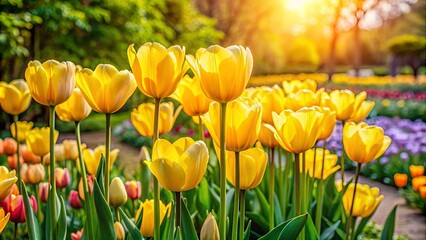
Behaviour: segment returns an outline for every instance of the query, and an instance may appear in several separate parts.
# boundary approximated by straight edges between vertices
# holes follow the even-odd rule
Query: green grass
[[[84,132],[97,131],[101,131],[105,130],[105,115],[100,113],[92,112],[86,119],[81,122],[81,131]],[[112,128],[126,120],[130,118],[130,111],[125,111],[121,112],[115,113],[111,115],[111,124]],[[63,122],[57,119],[56,124],[56,129],[62,133],[67,132],[74,132],[75,124],[71,122]]]

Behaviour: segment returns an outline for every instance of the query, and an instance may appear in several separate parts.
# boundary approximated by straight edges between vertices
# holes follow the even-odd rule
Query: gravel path
[[[381,225],[385,223],[387,216],[395,205],[399,204],[397,212],[397,217],[396,232],[399,234],[406,234],[413,240],[426,240],[426,217],[421,214],[420,210],[413,209],[407,206],[404,199],[400,196],[395,188],[376,182],[361,176],[358,182],[381,188],[380,192],[385,196],[383,200],[372,219],[375,222]],[[115,148],[120,148],[119,160],[119,164],[125,168],[125,172],[131,175],[137,168],[133,167],[138,164],[138,160],[139,150],[118,141],[117,136],[112,136],[111,145],[113,150]],[[102,132],[90,132],[88,133],[82,133],[82,142],[87,144],[90,149],[105,143],[105,134]],[[74,134],[60,134],[58,142],[61,142],[65,139],[75,139]],[[345,175],[347,181],[352,177],[354,173],[348,171]]]

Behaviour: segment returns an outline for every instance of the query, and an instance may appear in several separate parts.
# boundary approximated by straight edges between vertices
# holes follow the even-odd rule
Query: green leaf
[[[269,228],[269,224],[267,220],[261,215],[258,213],[250,212],[246,212],[246,216],[250,219],[255,223],[260,227],[264,231],[262,232],[267,232]]]
[[[182,232],[180,227],[177,227],[176,235],[174,239],[177,240],[182,240],[186,238],[183,238]]]
[[[104,170],[105,159],[103,153],[101,156],[99,165],[95,176],[98,182],[100,189],[102,193],[103,196],[105,193],[104,185],[105,185],[104,177],[104,173],[105,169]]]
[[[56,197],[51,197],[53,196],[52,189],[49,190],[48,198],[46,206],[45,223],[45,238],[48,240],[52,239],[56,239],[56,236],[51,236],[50,234],[53,232],[51,228],[57,228],[57,220],[59,216],[59,211],[56,212],[57,214],[56,218],[52,220],[51,218],[50,220],[50,203],[51,201],[55,201],[56,203],[56,209],[58,210],[60,207],[59,199],[56,194]]]
[[[196,231],[190,214],[186,204],[185,201],[182,201],[182,217],[181,221],[182,225],[182,233],[183,239],[198,239]]]
[[[305,229],[306,232],[305,237],[306,240],[318,240],[319,238],[319,237],[314,224],[310,215],[308,213],[308,218],[306,222]]]
[[[279,223],[283,222],[283,219],[282,212],[279,200],[276,194],[274,192],[274,215],[275,223]]]
[[[321,240],[331,240],[335,235],[336,231],[338,228],[341,222],[339,219],[338,221],[329,227],[325,229],[322,233],[320,237]]]
[[[58,194],[57,197],[59,199],[60,203],[60,208],[58,208],[59,212],[58,226],[57,237],[58,235],[57,239],[61,239],[64,240],[66,239],[67,231],[66,212],[66,210],[64,200],[62,196],[58,197]]]
[[[255,192],[261,208],[261,211],[264,215],[265,219],[269,219],[269,207],[270,209],[269,203],[264,195],[260,190],[259,188],[255,188]]]
[[[203,219],[205,219],[207,216],[207,211],[211,209],[212,208],[211,203],[211,196],[209,192],[209,186],[207,181],[204,177],[197,188],[197,209]]]
[[[250,239],[251,227],[251,221],[249,221],[245,231],[244,230],[244,235],[243,239],[245,240],[249,240]]]
[[[346,234],[345,233],[342,229],[338,228],[336,228],[335,233],[337,233],[339,235],[340,239],[344,239]],[[334,225],[335,224],[326,218],[323,218],[325,222],[327,225],[328,226],[330,227]],[[340,220],[337,221],[340,222]],[[339,225],[340,227],[340,224]]]
[[[130,238],[130,239],[137,240],[143,240],[143,237],[139,230],[135,225],[127,216],[121,208],[119,208],[120,215],[121,219],[121,223],[125,226],[129,234]]]
[[[176,203],[172,202],[171,212],[169,217],[166,216],[164,219],[160,229],[163,234],[161,236],[162,240],[174,239],[173,238],[175,230],[174,228],[175,226],[175,204]]]
[[[261,240],[266,240],[287,239],[296,239],[299,234],[305,225],[306,222],[308,218],[308,214],[305,214],[298,216],[288,220],[283,223],[280,224],[273,229],[265,235],[258,239]]]
[[[30,239],[37,240],[41,240],[42,238],[40,226],[31,206],[29,200],[28,194],[26,188],[26,187],[23,181],[21,181],[22,187],[22,194],[25,210],[27,229],[28,227],[28,234],[30,238]],[[38,211],[41,211],[41,206],[38,206]]]
[[[388,216],[383,229],[380,240],[392,240],[395,228],[395,224],[397,205],[395,205],[395,206],[391,212]]]
[[[364,228],[369,221],[372,217],[374,214],[376,210],[374,210],[372,214],[369,216],[365,218],[362,218],[362,219],[356,228],[355,233],[355,239],[357,239],[359,234],[361,234]]]
[[[94,184],[93,194],[95,202],[96,214],[98,218],[99,225],[98,234],[98,239],[116,239],[116,237],[114,227],[114,223],[110,208],[100,189],[97,179],[95,179]]]

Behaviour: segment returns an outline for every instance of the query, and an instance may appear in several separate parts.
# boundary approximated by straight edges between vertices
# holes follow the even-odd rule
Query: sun
[[[288,9],[293,11],[297,11],[305,9],[307,7],[308,7],[310,0],[285,0],[285,4]]]

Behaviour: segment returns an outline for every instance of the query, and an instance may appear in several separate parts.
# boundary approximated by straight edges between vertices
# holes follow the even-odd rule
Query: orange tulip
[[[419,177],[424,175],[424,166],[420,165],[411,165],[409,168],[410,174],[412,178],[414,178]]]
[[[408,177],[406,174],[405,174],[398,173],[394,174],[394,181],[396,186],[400,188],[402,188],[406,186],[407,185]]]

